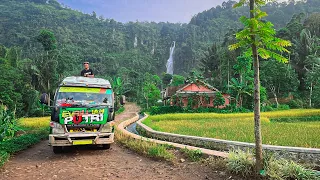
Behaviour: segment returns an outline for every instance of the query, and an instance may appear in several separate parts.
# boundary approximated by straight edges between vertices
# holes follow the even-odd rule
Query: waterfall
[[[136,35],[135,37],[134,44],[134,48],[136,48],[138,44],[138,40]]]
[[[175,47],[175,41],[173,41],[173,43],[171,47],[170,48],[170,55],[168,60],[167,61],[166,67],[167,69],[167,74],[169,74],[173,75],[173,54]]]

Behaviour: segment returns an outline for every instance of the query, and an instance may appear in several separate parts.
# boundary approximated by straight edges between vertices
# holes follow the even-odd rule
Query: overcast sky
[[[221,5],[224,0],[57,0],[61,3],[71,8],[87,13],[92,13],[94,10],[98,16],[103,15],[105,18],[114,19],[121,22],[136,21],[136,20],[141,21],[170,22],[177,23],[175,22],[188,23],[192,17],[198,13],[216,6]]]

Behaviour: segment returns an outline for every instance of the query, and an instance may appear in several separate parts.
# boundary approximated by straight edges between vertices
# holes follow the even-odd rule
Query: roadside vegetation
[[[175,156],[173,152],[172,151],[172,147],[167,145],[161,145],[156,143],[140,140],[135,139],[128,136],[122,133],[120,130],[116,129],[115,136],[116,140],[123,145],[128,148],[140,154],[145,155],[149,157],[157,159],[162,160],[172,161],[173,160]]]
[[[268,155],[264,154],[264,158],[263,162],[264,166],[262,171],[260,171],[260,175],[266,179],[285,180],[289,179],[304,180],[313,180],[320,179],[320,175],[318,172],[314,171],[292,161],[284,159],[279,159],[272,155]],[[255,161],[254,154],[248,151],[247,152],[239,150],[229,152],[229,155],[226,161],[226,165],[227,169],[231,172],[239,175],[248,179],[254,178],[255,174]]]
[[[155,130],[160,131],[188,135],[206,137],[244,142],[254,142],[254,134],[253,113],[236,113],[228,114],[206,113],[197,113],[189,114],[168,114],[151,116],[144,121],[143,123]],[[263,142],[265,144],[287,146],[307,147],[320,148],[320,133],[305,133],[308,132],[319,132],[320,126],[320,109],[297,109],[295,110],[291,110],[268,112],[263,112],[261,115]]]
[[[0,145],[0,167],[2,167],[12,154],[25,149],[39,142],[43,139],[47,138],[49,133],[49,117],[33,118],[27,118],[15,119],[12,113],[10,113],[2,108],[0,115],[0,132],[1,136]]]
[[[122,106],[116,111],[116,115],[121,113],[125,111],[125,110],[124,106]]]

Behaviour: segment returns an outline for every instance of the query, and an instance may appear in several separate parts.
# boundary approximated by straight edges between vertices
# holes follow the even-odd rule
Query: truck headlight
[[[65,133],[64,129],[61,124],[54,122],[51,121],[50,124],[51,129],[52,127],[52,134],[61,134]]]

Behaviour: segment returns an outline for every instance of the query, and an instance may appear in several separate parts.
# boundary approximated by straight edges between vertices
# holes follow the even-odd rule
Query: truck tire
[[[102,147],[104,149],[110,149],[111,145],[112,144],[103,144]]]
[[[53,147],[53,151],[55,154],[59,154],[63,152],[63,147],[61,146],[53,146],[52,149]]]

